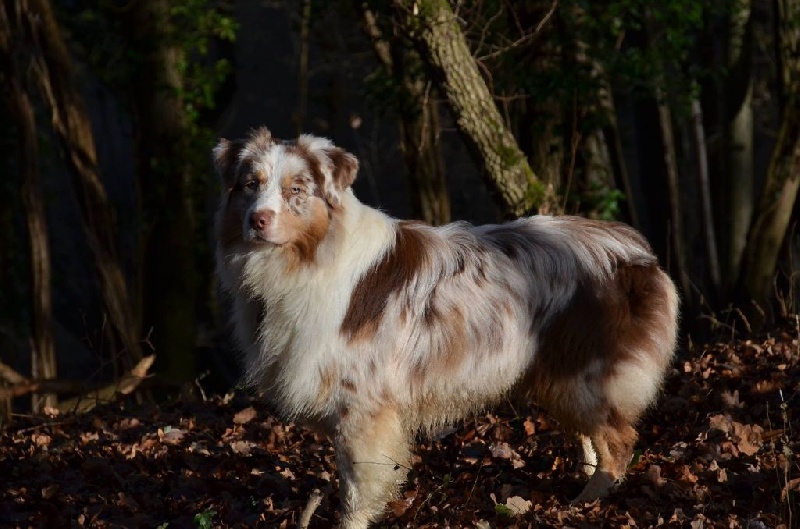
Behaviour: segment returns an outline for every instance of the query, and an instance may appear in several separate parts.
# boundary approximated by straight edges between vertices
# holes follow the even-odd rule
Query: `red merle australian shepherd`
[[[361,203],[350,190],[358,169],[358,159],[325,139],[305,134],[292,141],[281,141],[261,127],[239,142],[222,139],[212,152],[224,189],[217,221],[217,269],[223,288],[232,295],[236,341],[244,352],[246,376],[250,384],[266,394],[286,418],[302,420],[334,438],[344,529],[364,528],[381,517],[386,505],[405,477],[415,432],[433,430],[511,395],[530,399],[546,407],[562,425],[580,435],[589,480],[578,501],[602,497],[624,474],[637,437],[633,425],[656,397],[675,348],[678,300],[672,280],[661,270],[644,237],[626,225],[572,217],[533,216],[505,224],[479,226],[457,223],[435,228],[420,223],[397,220]]]

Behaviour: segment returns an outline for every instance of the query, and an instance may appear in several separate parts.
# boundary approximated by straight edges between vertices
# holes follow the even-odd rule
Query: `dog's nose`
[[[250,222],[252,228],[258,230],[262,230],[266,228],[271,222],[274,216],[274,212],[269,210],[263,210],[259,211],[256,211],[251,215]]]

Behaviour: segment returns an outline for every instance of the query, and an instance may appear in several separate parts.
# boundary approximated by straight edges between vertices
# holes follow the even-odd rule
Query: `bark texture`
[[[702,111],[700,101],[695,98],[691,102],[692,114],[692,130],[697,169],[698,185],[701,203],[702,232],[704,238],[710,278],[713,290],[713,297],[720,296],[722,283],[717,246],[717,239],[713,219],[713,212],[711,204],[711,195],[707,153]]]
[[[53,317],[51,279],[51,261],[44,201],[41,186],[38,145],[34,107],[27,88],[23,83],[20,66],[14,58],[18,54],[11,42],[11,25],[8,13],[4,4],[0,4],[0,75],[8,92],[8,107],[16,126],[20,146],[19,157],[22,174],[22,188],[21,193],[28,231],[30,263],[31,331],[31,361],[33,377],[47,380],[57,378],[57,369],[53,331]],[[57,395],[50,393],[32,395],[32,412],[37,413],[44,407],[56,407]]]
[[[420,46],[424,60],[436,71],[440,79],[440,88],[451,106],[459,128],[478,160],[493,196],[508,216],[520,216],[539,207],[546,196],[545,186],[536,176],[503,119],[470,51],[467,42],[450,5],[447,0],[395,0],[403,18],[405,29]]]
[[[730,76],[724,87],[726,97],[722,98],[725,109],[724,115],[726,120],[723,131],[723,154],[726,158],[723,164],[727,182],[722,196],[727,199],[722,212],[728,217],[728,229],[724,233],[727,238],[723,245],[725,258],[723,264],[726,276],[733,282],[738,275],[754,207],[753,115],[752,98],[753,90],[752,53],[753,41],[751,15],[751,1],[744,2],[731,16],[727,46],[727,66],[730,70]]]
[[[776,273],[778,259],[787,230],[800,185],[800,83],[798,77],[800,73],[800,26],[797,21],[800,14],[800,0],[780,0],[775,4],[778,8],[777,18],[779,26],[781,80],[783,97],[783,121],[771,159],[764,186],[749,233],[740,275],[741,295],[745,300],[751,300],[764,307],[769,298]]]
[[[14,14],[9,13],[12,33],[31,55],[29,70],[51,112],[53,129],[59,141],[59,146],[70,173],[88,243],[94,255],[105,309],[126,354],[121,356],[128,366],[141,357],[141,349],[138,338],[139,329],[117,252],[116,224],[114,210],[108,199],[98,168],[95,145],[89,117],[82,97],[76,87],[72,61],[51,7],[51,3],[44,0],[17,0],[5,3],[13,8]]]
[[[440,124],[438,90],[420,76],[419,59],[416,53],[410,53],[403,42],[396,35],[387,39],[380,27],[374,12],[365,5],[363,9],[364,28],[371,40],[377,57],[387,75],[393,80],[395,87],[392,104],[396,107],[399,115],[400,142],[410,189],[411,215],[432,225],[441,225],[450,222],[450,201],[447,187],[445,166],[440,143]]]

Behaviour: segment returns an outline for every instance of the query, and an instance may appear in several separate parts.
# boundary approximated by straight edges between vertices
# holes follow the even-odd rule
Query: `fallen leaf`
[[[520,515],[524,514],[530,510],[532,503],[530,500],[526,500],[519,496],[515,496],[508,498],[505,504],[514,515]]]
[[[523,423],[523,424],[526,435],[530,437],[536,433],[536,427],[534,422],[529,418]]]
[[[245,456],[250,455],[251,443],[241,440],[230,443],[231,450],[236,454]]]
[[[47,486],[42,489],[41,494],[42,498],[47,499],[51,498],[58,492],[59,488],[59,484],[52,484]]]
[[[234,415],[233,420],[234,424],[241,425],[245,424],[251,421],[257,417],[257,412],[254,407],[248,407],[238,412]]]

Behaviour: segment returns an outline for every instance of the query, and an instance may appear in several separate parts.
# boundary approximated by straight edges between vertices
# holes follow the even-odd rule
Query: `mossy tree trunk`
[[[436,72],[441,90],[451,107],[459,128],[481,167],[492,195],[508,217],[516,217],[537,209],[545,199],[547,188],[536,176],[503,119],[470,51],[465,37],[448,0],[395,0],[404,30],[419,46],[424,60]]]

